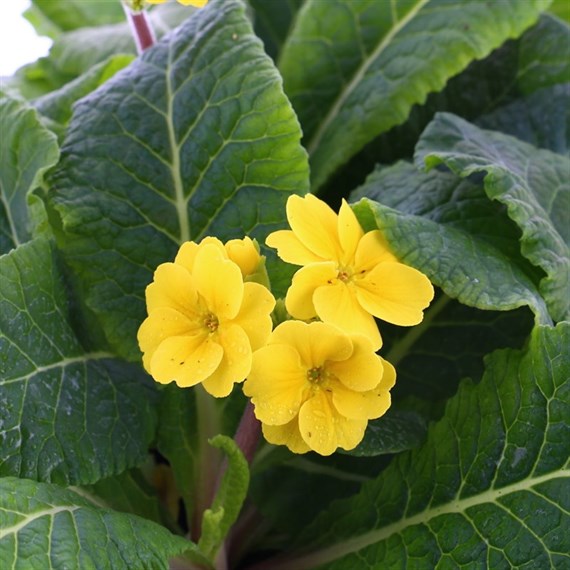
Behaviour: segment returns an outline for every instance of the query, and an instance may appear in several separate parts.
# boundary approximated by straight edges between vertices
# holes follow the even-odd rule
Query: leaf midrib
[[[6,527],[0,529],[0,540],[11,534],[15,534],[36,520],[45,517],[53,517],[62,512],[72,512],[82,507],[76,506],[62,506],[60,507],[53,507],[49,509],[45,509],[25,516],[21,521],[13,525]],[[7,511],[11,513],[16,511]]]
[[[401,20],[396,21],[391,29],[368,57],[364,59],[352,79],[347,85],[339,94],[315,133],[307,145],[307,150],[310,156],[318,149],[323,136],[345,102],[359,84],[371,65],[381,54],[391,42],[395,35],[401,31],[417,14],[430,0],[418,0],[416,6],[409,11]],[[392,15],[394,13],[393,6],[391,6]]]
[[[405,517],[388,525],[336,543],[332,546],[315,551],[302,558],[295,560],[295,569],[300,570],[309,570],[319,565],[338,560],[349,554],[356,552],[387,539],[391,536],[413,526],[426,523],[430,520],[443,515],[465,513],[469,508],[488,503],[498,503],[499,499],[513,493],[529,490],[535,486],[561,477],[570,477],[570,469],[565,468],[537,477],[525,479],[499,489],[491,489],[468,498],[455,500],[438,507],[427,509],[409,518]]]

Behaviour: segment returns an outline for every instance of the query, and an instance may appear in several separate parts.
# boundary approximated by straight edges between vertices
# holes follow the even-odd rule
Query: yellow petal
[[[280,230],[270,234],[266,239],[266,243],[269,247],[276,248],[279,257],[286,262],[296,265],[305,265],[312,263],[320,262],[325,260],[308,249],[291,230]]]
[[[335,362],[331,362],[327,364],[327,370],[332,374],[348,389],[361,392],[373,389],[379,384],[383,377],[384,369],[382,359],[376,354],[372,345],[368,338],[359,335],[355,335],[351,337],[353,345],[353,352],[348,358]]]
[[[137,337],[140,349],[143,353],[143,364],[146,370],[150,373],[150,360],[161,342],[167,338],[173,336],[197,335],[200,331],[200,324],[188,319],[187,316],[174,309],[166,307],[152,313],[141,325],[138,331]]]
[[[257,269],[261,261],[261,257],[259,252],[259,248],[253,240],[247,236],[242,239],[234,239],[229,241],[224,245],[229,259],[238,265],[242,273],[243,277],[253,274]]]
[[[352,419],[361,420],[375,419],[383,415],[389,409],[391,402],[389,390],[380,387],[364,392],[358,392],[348,389],[340,382],[336,382],[332,387],[332,398],[334,406],[342,416]]]
[[[357,273],[361,271],[366,272],[372,270],[378,263],[391,261],[396,262],[397,260],[391,251],[388,244],[381,231],[375,230],[365,233],[358,245],[355,256],[355,272]]]
[[[434,289],[428,278],[423,274],[415,269],[400,263],[387,262],[379,264],[362,279],[357,281],[357,298],[362,307],[378,318],[397,325],[406,326],[415,325],[423,320],[423,309],[428,306],[434,295]]]
[[[243,291],[243,300],[238,315],[231,321],[242,328],[248,336],[253,351],[264,346],[272,330],[272,324],[271,313],[275,306],[275,299],[269,290],[262,286],[256,283],[245,283]]]
[[[328,361],[344,360],[353,353],[353,345],[351,339],[336,327],[320,322],[314,322],[309,324],[299,321],[286,321],[278,326],[271,336],[270,342],[293,346],[300,356],[302,365],[308,370],[315,367],[321,367]]]
[[[168,307],[176,310],[186,315],[190,318],[194,318],[199,310],[199,303],[197,291],[192,277],[188,271],[182,267],[173,263],[165,263],[158,266],[154,274],[154,281],[145,289],[147,310],[149,314],[156,310]]]
[[[363,236],[364,232],[354,213],[346,201],[343,198],[338,218],[338,233],[342,250],[342,256],[341,263],[344,265],[352,263],[360,240]]]
[[[214,237],[209,236],[205,238],[198,244],[192,241],[184,242],[181,246],[175,258],[174,263],[183,267],[192,273],[194,269],[194,264],[196,256],[199,250],[206,245],[215,245],[222,254],[227,258],[227,254],[223,244],[220,240]]]
[[[313,301],[313,296],[316,289],[333,281],[336,279],[336,264],[333,262],[322,262],[309,265],[300,269],[293,277],[292,283],[286,295],[286,307],[288,312],[294,317],[300,319],[311,319],[317,315]]]
[[[338,236],[337,223],[337,216],[328,205],[311,194],[307,194],[304,198],[293,194],[288,199],[286,207],[288,220],[292,230],[300,241],[312,252],[323,259],[340,261],[341,253],[341,248]]]
[[[244,331],[238,325],[221,325],[218,330],[215,336],[216,340],[221,346],[223,350],[223,356],[219,365],[214,372],[203,381],[203,385],[206,391],[215,397],[226,397],[232,390],[234,383],[243,381],[250,371],[252,362],[252,352],[248,337]]]
[[[207,4],[208,0],[176,0],[181,4],[187,6],[193,6],[199,8],[203,7]]]
[[[254,353],[251,371],[243,387],[244,393],[250,397],[255,407],[255,415],[262,422],[271,425],[282,425],[292,420],[298,413],[300,407],[310,387],[306,377],[306,369],[302,366],[299,355],[293,347],[279,344],[264,347]]]
[[[332,285],[328,285],[317,288],[313,295],[313,302],[317,315],[325,322],[332,324],[349,333],[361,334],[370,339],[374,350],[378,350],[382,344],[381,337],[373,317],[365,310],[361,306],[356,297],[354,288],[341,282],[338,282]]]
[[[374,389],[389,390],[395,385],[396,377],[396,371],[394,367],[391,363],[384,359],[380,357],[383,365],[384,371],[380,384]]]
[[[311,449],[322,455],[330,455],[339,447],[346,449],[352,449],[361,441],[367,424],[367,420],[348,419],[339,414],[329,398],[321,389],[320,390],[301,407],[299,414],[299,429],[303,439]]]
[[[220,252],[214,244],[208,244],[198,250],[194,263],[193,276],[196,288],[205,301],[208,308],[220,321],[233,319],[238,314],[243,298],[243,281],[240,269],[236,264],[225,258],[225,253]]]
[[[198,335],[196,336],[179,336],[166,338],[156,350],[150,362],[150,370],[153,377],[159,383],[169,383],[174,381],[181,387],[192,386],[202,381],[214,372],[222,359],[223,351],[220,345],[214,342],[207,335]]]
[[[265,438],[269,443],[280,445],[286,445],[292,452],[300,454],[310,451],[310,447],[305,443],[301,436],[298,425],[298,418],[296,417],[286,424],[277,426],[262,424],[262,431]]]

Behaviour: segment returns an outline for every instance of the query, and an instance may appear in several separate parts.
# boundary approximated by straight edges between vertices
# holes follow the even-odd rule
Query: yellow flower
[[[292,195],[287,201],[287,217],[292,230],[282,230],[269,234],[266,244],[278,249],[278,255],[286,262],[303,266],[294,276],[286,297],[286,308],[293,317],[305,320],[317,317],[350,332],[363,334],[371,340],[375,349],[380,348],[382,341],[373,316],[397,325],[416,325],[423,319],[423,310],[434,297],[433,287],[425,275],[415,269],[400,263],[390,251],[387,243],[379,230],[364,232],[351,208],[344,200],[337,216],[327,204],[310,194],[303,197]]]
[[[339,447],[348,450],[353,449],[363,438],[368,420],[382,416],[391,404],[389,391],[395,383],[395,370],[389,363],[376,354],[370,341],[364,336],[347,334],[336,327],[322,322],[305,323],[300,321],[287,321],[278,326],[270,336],[267,345],[254,352],[252,368],[244,385],[244,393],[252,399],[256,416],[261,422],[265,438],[272,443],[285,445],[296,454],[313,450],[322,455],[330,455]]]
[[[200,8],[207,4],[208,0],[176,0],[181,4],[187,6],[192,6]],[[161,4],[166,2],[168,0],[145,0],[149,4]]]
[[[183,244],[174,262],[160,265],[154,275],[154,281],[146,288],[146,302],[149,316],[141,325],[138,335],[144,366],[157,382],[166,383],[174,381],[181,387],[192,386],[201,382],[209,393],[217,397],[227,396],[231,391],[234,383],[243,381],[250,370],[253,351],[264,345],[272,329],[271,313],[276,303],[268,289],[256,283],[244,283],[240,267],[229,259],[220,240],[206,239],[200,245],[190,242]]]

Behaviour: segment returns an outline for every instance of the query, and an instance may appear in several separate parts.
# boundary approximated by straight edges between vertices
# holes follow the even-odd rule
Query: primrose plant
[[[534,570],[570,568],[570,377],[569,340],[570,116],[570,15],[565,1],[398,0],[33,0],[25,15],[38,33],[53,38],[51,53],[2,80],[0,96],[0,567],[29,570],[244,570],[516,568]]]

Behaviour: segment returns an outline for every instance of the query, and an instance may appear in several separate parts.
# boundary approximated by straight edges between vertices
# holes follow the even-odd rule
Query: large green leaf
[[[275,60],[277,60],[298,11],[304,0],[249,0],[249,4],[253,9],[254,26],[256,33],[264,43],[266,52]]]
[[[447,226],[420,216],[405,214],[364,198],[354,206],[354,210],[361,223],[367,230],[377,228],[383,232],[394,253],[401,261],[422,271],[436,285],[442,288],[447,295],[466,305],[485,310],[510,310],[527,305],[534,311],[538,322],[546,323],[550,321],[544,302],[532,280],[499,249],[487,241],[471,234],[463,229]]]
[[[59,150],[56,137],[41,125],[36,111],[23,102],[0,95],[0,121],[1,139],[0,166],[0,255],[7,252],[28,240],[33,232],[29,222],[27,202],[28,194],[42,183],[45,172],[56,163],[59,157]]]
[[[93,483],[99,479],[119,473],[144,461],[154,432],[156,420],[154,383],[137,367],[119,361],[104,353],[85,353],[70,326],[66,288],[57,268],[57,260],[49,242],[43,239],[36,239],[0,257],[0,442],[0,476],[12,475],[43,481],[65,484]]]
[[[495,352],[487,359],[485,375],[478,386],[467,381],[448,405],[444,417],[430,428],[427,443],[418,450],[399,456],[375,481],[365,484],[358,495],[335,504],[314,522],[302,537],[303,549],[310,540],[313,552],[270,566],[273,570],[329,568],[337,570],[356,568],[403,568],[413,564],[414,569],[489,568],[565,569],[570,562],[570,518],[568,510],[570,431],[567,420],[570,413],[569,364],[566,352],[570,337],[570,326],[566,323],[557,326],[536,328],[526,351],[503,350]]]
[[[56,174],[52,178],[54,205],[61,215],[65,237],[62,243],[67,261],[80,278],[83,295],[88,305],[98,314],[111,344],[125,357],[138,358],[136,331],[144,317],[144,290],[156,265],[173,258],[180,243],[212,234],[224,239],[251,235],[263,243],[266,234],[284,224],[284,205],[289,194],[308,191],[308,168],[306,155],[300,144],[300,127],[282,90],[279,76],[252,30],[240,1],[213,2],[90,96],[77,103]],[[285,282],[275,282],[276,290],[283,289]]]
[[[286,90],[300,118],[311,159],[313,186],[318,189],[334,171],[376,136],[405,121],[413,104],[424,102],[428,93],[440,90],[451,77],[463,69],[474,59],[484,57],[509,38],[515,37],[535,21],[541,10],[548,6],[550,0],[528,0],[524,2],[500,2],[484,3],[466,0],[397,0],[392,2],[337,0],[328,1],[308,0],[299,13],[295,26],[283,50],[280,63]]]
[[[150,521],[131,515],[100,508],[73,492],[53,485],[9,477],[0,480],[0,560],[2,567],[25,570],[89,569],[98,570],[169,569],[169,559],[182,554],[208,567],[207,562],[198,552],[195,545],[181,537],[173,535],[166,529]]]
[[[570,262],[570,184],[568,177],[570,162],[568,158],[545,150],[541,150],[503,134],[480,129],[453,115],[439,114],[424,132],[416,149],[416,162],[429,168],[442,163],[460,176],[465,177],[475,173],[485,173],[484,187],[488,197],[506,205],[508,214],[521,230],[521,252],[531,262],[545,271],[546,275],[540,284],[540,291],[546,300],[551,316],[557,321],[570,318],[570,300],[568,293]]]
[[[26,11],[25,16],[35,27],[39,34],[48,32],[53,37],[59,32],[71,31],[79,28],[116,23],[124,20],[124,13],[120,1],[96,0],[32,0],[32,6]]]

